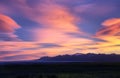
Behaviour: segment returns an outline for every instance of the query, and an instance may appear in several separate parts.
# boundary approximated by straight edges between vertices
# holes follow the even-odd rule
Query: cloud
[[[120,31],[120,18],[112,18],[110,19],[105,20],[102,24],[103,26],[96,34],[96,38],[106,41],[104,42],[98,42],[98,48],[104,51],[115,52],[115,50],[118,54],[119,52],[117,51],[120,51],[119,46],[116,45],[120,45],[120,33],[119,35]]]
[[[33,59],[37,59],[36,56],[32,55],[17,55],[15,56],[11,56],[0,58],[0,61],[12,61],[10,60],[15,61],[19,61],[17,60],[22,61]]]
[[[52,29],[48,28],[50,29],[46,28],[44,29],[40,29],[36,30],[36,34],[34,35],[37,37],[35,37],[37,41],[41,42],[42,43],[58,43],[65,42],[65,41],[70,39],[70,36],[65,34],[66,33],[59,30]]]
[[[25,61],[31,60],[35,60],[41,58],[39,57],[47,56],[47,53],[43,52],[39,53],[29,54],[21,54],[8,56],[0,57],[0,61],[24,61],[27,60]]]
[[[80,22],[80,18],[76,17],[75,15],[70,12],[68,8],[59,4],[54,1],[50,1],[44,0],[46,1],[42,1],[42,5],[41,3],[39,3],[36,5],[34,5],[34,8],[27,5],[24,6],[27,6],[24,11],[24,14],[30,19],[40,24],[40,28],[38,28],[34,30],[31,31],[34,33],[33,36],[34,39],[33,40],[45,43],[59,43],[63,42],[68,39],[70,39],[70,36],[66,33],[74,33],[83,34],[82,30],[79,30],[81,29],[77,26],[77,22],[78,23]]]
[[[0,47],[0,51],[19,51],[25,48],[37,48],[41,46],[37,45],[39,43],[35,42],[31,42],[21,41],[22,42],[14,41],[7,42],[5,41],[1,41],[0,44],[1,42]]]
[[[91,22],[92,21],[96,24],[96,21],[93,20],[94,16],[99,15],[97,16],[105,15],[114,11],[115,10],[115,6],[108,3],[108,5],[104,4],[103,2],[99,4],[98,3],[87,0],[75,0],[77,1],[69,0],[35,0],[37,1],[29,0],[2,0],[4,1],[0,1],[1,6],[0,13],[4,13],[0,15],[0,41],[1,39],[0,46],[0,54],[3,56],[0,56],[0,60],[27,60],[39,58],[43,56],[52,56],[68,54],[81,53],[87,53],[91,52],[96,53],[110,53],[115,52],[113,53],[118,53],[118,51],[114,52],[115,50],[119,50],[119,46],[115,46],[120,44],[119,30],[120,20],[119,18],[115,18],[109,19],[105,21],[102,23],[103,27],[97,32],[95,36],[91,34],[82,31],[82,24],[83,18],[87,19]],[[34,41],[35,42],[29,42],[25,41],[17,42],[19,41],[18,37],[15,33],[17,29],[21,28],[13,19],[6,15],[15,16],[14,18],[18,20],[20,18],[16,18],[17,17],[22,16],[26,19],[27,19],[33,22],[37,23],[38,26],[35,25],[32,30],[27,29],[28,30],[32,33],[31,35]],[[92,28],[90,29],[94,30],[93,26],[87,22],[86,21],[83,23],[88,23],[88,25],[87,29]],[[21,20],[19,23],[23,24],[22,23]],[[97,17],[95,17],[95,20],[96,20]],[[26,29],[23,29],[24,30],[26,31]],[[26,36],[25,33],[24,36]],[[91,17],[93,18],[88,18]],[[102,19],[97,19],[100,20]]]
[[[50,43],[40,43],[42,49],[43,48],[50,48],[59,47],[63,47],[61,45]]]
[[[7,41],[12,41],[16,40],[14,41],[19,40],[17,37],[18,36],[14,34],[16,30],[17,29],[21,27],[13,20],[13,19],[8,16],[1,14],[0,15],[0,40]]]
[[[113,3],[106,1],[103,2],[103,1],[95,1],[93,2],[93,1],[86,1],[83,4],[82,3],[81,4],[74,7],[74,10],[75,12],[83,15],[85,14],[85,15],[89,15],[89,16],[105,16],[113,12],[116,11],[116,8],[117,8],[116,4],[112,4],[115,3],[114,1]],[[106,2],[107,2],[107,3]],[[106,5],[107,4],[107,5]]]
[[[120,23],[120,18],[111,18],[113,19],[109,19],[103,22],[102,25],[105,26],[112,26]]]
[[[67,8],[64,7],[59,5],[60,4],[50,3],[48,4],[44,3],[46,4],[42,3],[44,4],[39,7],[40,8],[42,9],[40,10],[42,14],[41,18],[42,18],[41,22],[44,24],[48,24],[45,26],[50,25],[48,26],[56,29],[59,29],[65,31],[76,31],[77,29],[78,28],[74,25],[75,23],[76,21],[77,23],[77,18],[69,12]]]
[[[4,15],[0,14],[0,32],[3,33],[11,33],[12,31],[12,34],[15,30],[16,29],[20,28],[20,26],[13,20],[9,17]]]
[[[111,18],[113,19],[109,19],[103,22],[102,24],[104,27],[97,32],[97,35],[105,35],[109,36],[107,35],[112,36],[119,36],[120,34],[120,18]]]
[[[34,6],[34,2],[32,5],[31,2],[31,1],[26,0],[22,1],[18,0],[19,1],[13,0],[11,0],[13,1],[9,3],[11,3],[10,6],[14,6],[15,8],[11,10],[15,11],[14,13],[16,14],[16,10],[20,9],[18,10],[21,12],[18,12],[22,15],[24,15],[24,17],[35,22],[39,24],[39,27],[33,30],[30,31],[33,32],[32,36],[33,40],[42,42],[45,43],[43,42],[49,43],[58,42],[62,41],[62,37],[63,38],[67,39],[68,37],[69,36],[65,34],[67,33],[77,33],[81,34],[81,33],[83,34],[82,30],[79,30],[81,29],[77,26],[78,25],[76,24],[80,22],[80,18],[76,17],[72,12],[70,12],[69,8],[60,4],[59,5],[59,0],[57,4],[56,0],[48,1],[50,0],[37,0],[37,4],[36,1]],[[49,41],[47,40],[48,38],[50,39]],[[51,39],[49,38],[51,36]],[[47,35],[44,35],[45,34]]]
[[[2,56],[7,55],[10,53],[15,53],[17,51],[13,52],[15,51],[0,51],[0,55]]]

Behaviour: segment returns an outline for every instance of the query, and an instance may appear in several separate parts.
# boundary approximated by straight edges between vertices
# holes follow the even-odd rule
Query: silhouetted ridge
[[[120,62],[120,55],[114,54],[94,54],[90,53],[86,54],[82,54],[76,53],[78,54],[70,55],[61,55],[53,57],[49,57],[47,56],[48,57],[43,57],[39,59],[40,61],[47,62],[54,62],[55,61],[60,62],[64,61],[69,62]]]

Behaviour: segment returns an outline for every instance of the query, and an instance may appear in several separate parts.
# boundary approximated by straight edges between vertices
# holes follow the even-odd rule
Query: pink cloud
[[[13,40],[11,41],[18,40],[20,39],[17,39],[17,35],[16,35],[13,33],[17,30],[16,29],[20,28],[20,27],[13,19],[8,16],[1,14],[0,15],[0,40],[1,40],[5,41],[3,40],[7,41],[6,40],[8,41],[11,40],[9,41]]]
[[[62,6],[56,3],[55,2],[55,1],[50,2],[48,1],[43,1],[43,3],[38,5],[35,5],[34,8],[27,5],[25,5],[25,8],[20,7],[23,11],[23,12],[27,18],[28,18],[40,24],[41,26],[42,24],[42,28],[38,28],[34,30],[30,30],[34,33],[33,36],[33,37],[35,41],[46,42],[51,42],[53,43],[65,41],[66,40],[71,38],[66,34],[69,33],[76,33],[83,34],[83,32],[78,28],[77,23],[80,22],[80,18],[77,17],[70,12],[67,7]],[[65,40],[62,39],[64,38]]]
[[[20,28],[20,26],[11,18],[7,16],[0,14],[0,32],[7,33],[11,33],[12,31],[12,33],[16,31],[14,30]]]
[[[114,36],[112,35],[116,36],[114,35],[119,35],[120,31],[120,18],[111,18],[113,19],[109,19],[103,22],[102,24],[104,27],[96,33],[98,34],[96,35],[105,35]]]

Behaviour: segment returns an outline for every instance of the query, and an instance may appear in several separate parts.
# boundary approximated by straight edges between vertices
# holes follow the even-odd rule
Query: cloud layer
[[[30,0],[1,0],[0,3],[0,56],[0,61],[7,61],[26,60],[30,60],[39,58],[43,56],[52,56],[68,54],[81,53],[115,53],[119,54],[120,50],[120,34],[119,36],[120,28],[120,24],[119,9],[118,0],[112,0],[106,1],[102,0],[98,1],[97,0],[93,1],[87,0],[74,0],[76,1],[70,0],[34,0],[36,1]],[[28,34],[33,41],[27,41],[19,39],[21,38],[25,39],[24,38],[28,39]]]

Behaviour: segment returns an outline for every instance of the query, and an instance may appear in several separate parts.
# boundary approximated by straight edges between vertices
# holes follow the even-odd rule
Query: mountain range
[[[76,53],[78,54],[68,55],[60,55],[53,57],[48,57],[48,56],[40,58],[41,59],[37,59],[41,62],[120,62],[120,55],[116,54],[96,54],[90,53],[86,54],[82,54]]]

